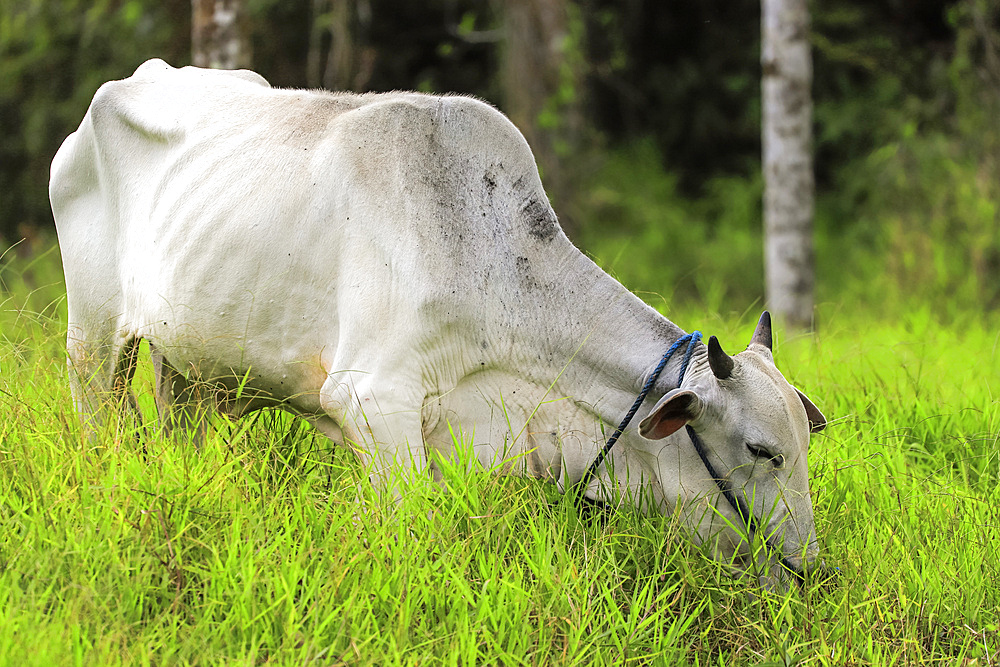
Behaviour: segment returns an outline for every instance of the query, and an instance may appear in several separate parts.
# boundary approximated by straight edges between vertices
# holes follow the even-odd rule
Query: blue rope
[[[578,483],[578,489],[584,490],[591,480],[609,452],[627,427],[673,355],[681,346],[687,343],[687,347],[678,378],[677,384],[680,386],[695,348],[702,338],[701,331],[695,331],[680,338],[669,348],[645,383],[639,395],[625,417],[604,446]]]

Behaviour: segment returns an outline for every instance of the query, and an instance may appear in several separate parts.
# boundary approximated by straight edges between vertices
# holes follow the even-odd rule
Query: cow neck
[[[677,375],[677,385],[681,384],[694,352],[701,339],[701,332],[696,331],[691,334],[685,335],[672,344],[645,382],[639,394],[619,425],[608,439],[582,477],[577,484],[578,489],[585,489],[600,467],[607,455],[633,419],[636,413],[661,375],[668,362],[683,348],[681,355],[681,368]]]
[[[553,267],[554,294],[570,294],[573,298],[550,304],[547,316],[550,320],[555,316],[565,325],[547,330],[548,340],[539,343],[549,348],[554,360],[562,360],[561,375],[557,384],[562,394],[587,407],[608,423],[617,425],[666,351],[686,333],[626,289],[573,247],[574,253],[560,266]],[[649,396],[654,400],[676,386],[683,355],[675,355],[668,362]]]

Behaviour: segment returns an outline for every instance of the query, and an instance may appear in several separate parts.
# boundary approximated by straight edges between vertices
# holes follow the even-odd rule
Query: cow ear
[[[821,431],[826,427],[827,423],[826,417],[823,414],[802,392],[797,389],[795,390],[801,401],[806,411],[811,433],[816,433]]]
[[[701,399],[692,391],[685,389],[675,389],[666,394],[654,407],[649,414],[639,425],[639,433],[642,437],[652,440],[662,439],[676,432],[699,414],[701,410]]]

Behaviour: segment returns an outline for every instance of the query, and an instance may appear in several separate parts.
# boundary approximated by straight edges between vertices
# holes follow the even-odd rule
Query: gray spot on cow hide
[[[492,195],[496,188],[496,181],[493,174],[486,172],[483,177],[483,182],[485,186],[487,195]]]
[[[533,270],[530,260],[527,257],[519,256],[516,259],[516,269],[520,284],[523,289],[527,291],[533,291],[540,287]]]
[[[524,220],[528,227],[528,231],[531,236],[543,242],[551,242],[556,235],[558,226],[555,216],[550,207],[536,199],[531,199],[521,211]]]

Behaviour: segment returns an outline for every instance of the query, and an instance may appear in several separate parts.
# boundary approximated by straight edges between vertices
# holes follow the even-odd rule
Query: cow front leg
[[[351,372],[329,377],[321,390],[321,405],[328,416],[340,426],[346,446],[351,446],[370,470],[372,483],[381,491],[390,490],[399,498],[399,476],[427,469],[428,458],[423,438],[421,415],[422,397],[419,390],[409,390],[401,386],[373,381],[371,374],[355,377],[362,374]]]

